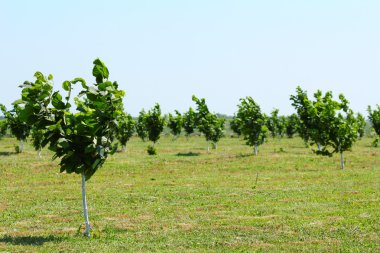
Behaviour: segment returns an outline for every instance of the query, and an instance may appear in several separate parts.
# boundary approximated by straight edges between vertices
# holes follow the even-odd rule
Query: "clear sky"
[[[18,86],[26,80],[33,80],[34,71],[42,71],[45,75],[54,74],[55,89],[59,89],[63,80],[71,80],[76,77],[84,77],[89,84],[95,80],[91,77],[92,61],[97,57],[104,61],[110,70],[110,79],[118,81],[122,89],[126,91],[125,106],[127,111],[136,116],[142,108],[149,109],[157,102],[166,114],[177,109],[182,112],[195,105],[191,100],[192,95],[205,98],[211,111],[232,115],[241,97],[250,96],[259,103],[267,114],[274,108],[280,108],[280,114],[289,114],[293,112],[289,99],[298,84],[311,95],[318,89],[325,91],[332,90],[337,98],[338,93],[343,93],[351,103],[353,110],[365,113],[368,105],[380,104],[380,0],[228,0],[127,0],[123,1],[71,0],[60,1],[40,0],[0,0],[0,89],[0,102],[8,106],[21,95]]]

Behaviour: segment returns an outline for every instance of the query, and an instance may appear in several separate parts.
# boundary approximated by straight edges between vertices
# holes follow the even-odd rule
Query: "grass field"
[[[159,155],[155,157],[146,155],[146,144],[134,137],[129,144],[127,152],[114,154],[87,184],[87,195],[93,236],[90,240],[81,235],[84,229],[81,196],[81,179],[79,175],[60,174],[56,161],[51,161],[51,153],[44,149],[42,159],[38,158],[36,152],[27,144],[25,153],[14,154],[15,139],[6,138],[0,141],[0,251],[11,252],[380,252],[380,149],[370,147],[371,139],[365,138],[355,145],[352,152],[346,153],[346,170],[340,170],[340,161],[338,155],[332,158],[316,156],[305,147],[301,139],[271,139],[259,149],[259,157],[252,156],[252,149],[236,138],[222,138],[217,150],[207,155],[206,143],[202,137],[193,137],[187,140],[183,137],[174,142],[168,137],[163,137],[158,146]]]

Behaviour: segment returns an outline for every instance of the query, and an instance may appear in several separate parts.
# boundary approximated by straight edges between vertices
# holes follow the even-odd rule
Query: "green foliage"
[[[220,138],[224,136],[224,126],[225,120],[222,118],[218,118],[216,114],[210,113],[204,98],[199,99],[193,94],[192,99],[197,105],[196,121],[195,121],[200,132],[204,134],[207,141],[212,141],[215,145],[220,139]],[[216,145],[213,146],[216,147]]]
[[[6,135],[7,130],[8,126],[7,125],[7,121],[5,120],[0,120],[0,138],[1,138]]]
[[[65,81],[62,85],[63,89],[69,93],[65,98],[58,92],[53,92],[52,76],[46,77],[40,72],[35,73],[36,82],[25,82],[22,86],[22,103],[24,107],[20,113],[20,118],[29,125],[33,125],[37,128],[45,131],[42,143],[42,146],[49,145],[49,149],[55,153],[53,158],[61,158],[60,163],[60,172],[84,174],[87,181],[103,164],[109,155],[114,153],[117,146],[113,145],[118,129],[118,120],[123,112],[123,105],[122,100],[124,96],[124,91],[119,90],[116,82],[108,81],[108,70],[104,64],[98,58],[94,62],[93,75],[96,79],[96,83],[92,86],[87,86],[85,81],[81,78],[76,78],[71,81]],[[73,113],[69,110],[72,106],[69,102],[73,85],[81,82],[82,90],[77,97],[74,98],[77,112]]]
[[[299,127],[299,119],[297,115],[293,113],[292,115],[288,116],[287,120],[286,129],[286,135],[289,137],[287,138],[292,138],[295,134],[297,131]]]
[[[184,113],[183,118],[183,126],[185,133],[186,136],[190,136],[190,134],[194,133],[194,132],[196,128],[196,124],[197,116],[195,111],[190,107],[188,111]]]
[[[149,155],[157,155],[157,149],[153,146],[155,145],[148,145],[147,152]]]
[[[162,116],[160,106],[157,102],[153,108],[153,109],[149,110],[145,116],[144,122],[145,124],[145,128],[147,131],[149,140],[155,143],[160,139],[160,136],[163,131],[166,122],[165,117]]]
[[[184,121],[182,116],[179,111],[175,110],[176,116],[174,116],[171,114],[169,114],[168,124],[169,130],[170,128],[172,135],[173,133],[174,138],[178,137],[181,133],[182,128],[183,124]]]
[[[378,105],[376,105],[376,109],[374,110],[372,110],[371,106],[368,106],[368,111],[369,115],[368,117],[371,123],[373,128],[378,136],[380,136],[380,106]]]
[[[241,103],[238,106],[238,110],[237,114],[236,119],[240,127],[241,133],[246,141],[246,145],[257,147],[264,143],[267,136],[268,129],[266,125],[267,120],[266,116],[262,113],[259,105],[250,97],[246,97],[245,99],[240,99]]]
[[[142,109],[139,114],[136,124],[136,131],[139,137],[144,141],[145,141],[148,136],[148,133],[145,124],[146,113],[144,109]]]
[[[292,106],[295,107],[299,119],[298,132],[300,136],[305,142],[307,145],[310,139],[310,134],[309,130],[314,128],[311,114],[312,108],[313,107],[312,102],[308,99],[307,92],[303,90],[298,86],[296,90],[296,95],[292,95],[291,94],[290,99],[292,102]]]
[[[230,122],[230,127],[234,133],[236,133],[239,137],[241,134],[241,132],[239,122],[237,118],[236,120],[236,115],[234,115],[234,116]]]
[[[126,113],[122,113],[118,120],[119,121],[119,125],[117,133],[117,138],[120,143],[123,147],[125,147],[127,143],[133,135],[135,131],[136,122],[135,122],[130,114]]]
[[[278,115],[279,113],[279,109],[274,109],[271,113],[269,117],[267,117],[267,120],[266,125],[273,138],[277,136],[279,123],[279,119]]]
[[[291,96],[292,104],[297,110],[301,123],[305,129],[307,125],[307,137],[311,139],[311,144],[319,144],[322,146],[321,150],[316,151],[317,154],[331,156],[335,153],[342,153],[347,150],[350,150],[353,144],[357,139],[358,128],[357,121],[352,110],[348,106],[348,100],[341,94],[338,101],[333,100],[332,92],[328,92],[323,96],[322,92],[318,90],[314,95],[315,101],[310,101],[307,97],[306,93],[298,86],[296,96]]]
[[[356,120],[357,120],[358,128],[358,134],[359,138],[362,138],[363,137],[365,133],[366,121],[365,117],[360,113],[357,113]]]
[[[283,137],[286,133],[286,129],[288,124],[287,119],[287,117],[283,116],[279,116],[278,120],[277,131],[278,136]]]
[[[32,129],[31,135],[32,139],[32,144],[36,151],[38,151],[42,149],[43,143],[45,132],[43,129],[39,129],[35,127],[33,128]]]
[[[24,122],[22,119],[21,115],[22,109],[19,105],[19,101],[15,101],[14,105],[13,110],[7,111],[5,106],[4,105],[0,105],[0,107],[5,117],[6,123],[2,123],[1,132],[5,134],[7,126],[11,130],[11,134],[15,136],[17,140],[22,141],[26,141],[28,136],[29,136],[31,129],[31,125]]]

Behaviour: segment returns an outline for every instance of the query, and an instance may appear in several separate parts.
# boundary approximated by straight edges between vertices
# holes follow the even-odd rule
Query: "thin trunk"
[[[257,156],[258,154],[258,145],[254,145],[254,155]]]
[[[210,153],[210,145],[208,141],[207,144],[207,152]]]
[[[122,145],[122,152],[126,152],[127,148],[126,150],[126,145]]]
[[[42,153],[41,155],[42,151],[41,148],[39,148],[38,153],[39,158],[42,158]]]
[[[345,167],[344,160],[344,156],[343,152],[339,153],[341,154],[341,169],[344,170],[344,165]]]
[[[86,228],[84,235],[88,237],[90,237],[90,225],[88,217],[88,213],[86,197],[85,180],[85,175],[83,171],[82,176],[82,197],[84,213],[84,216]]]
[[[321,144],[320,143],[316,144],[318,145],[318,151],[321,151]]]
[[[25,152],[24,151],[24,143],[22,139],[20,142],[21,149],[21,153]]]
[[[213,149],[215,149],[216,151],[217,147],[217,144],[213,142],[212,145],[213,145]]]

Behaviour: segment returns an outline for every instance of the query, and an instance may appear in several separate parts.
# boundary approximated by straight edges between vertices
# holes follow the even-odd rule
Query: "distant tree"
[[[20,149],[19,147],[20,152],[24,152],[24,142],[26,142],[28,136],[29,136],[32,126],[24,122],[20,119],[20,111],[23,109],[18,105],[17,100],[13,105],[13,110],[7,111],[5,106],[0,104],[0,107],[5,117],[7,123],[6,123],[9,128],[11,131],[12,135],[14,135],[19,142],[20,140]]]
[[[246,141],[246,144],[254,147],[254,154],[257,155],[258,153],[258,147],[263,144],[267,136],[268,130],[266,125],[267,121],[265,114],[261,112],[260,106],[250,97],[243,98],[239,100],[242,102],[238,105],[238,110],[237,114],[236,119],[240,128],[241,133]]]
[[[289,138],[293,138],[293,137],[297,131],[299,123],[299,119],[297,115],[295,114],[291,114],[293,115],[288,116],[287,120],[286,129],[286,134],[288,137]]]
[[[124,112],[120,117],[119,120],[119,127],[117,133],[117,138],[120,143],[122,146],[122,151],[125,152],[126,150],[127,143],[133,135],[135,131],[136,122],[135,122],[130,114]]]
[[[235,114],[233,118],[230,122],[230,127],[234,133],[236,133],[240,138],[241,132],[239,122],[236,117],[236,116]]]
[[[374,110],[372,110],[371,106],[368,106],[368,113],[369,113],[368,117],[372,125],[372,127],[376,133],[377,135],[376,139],[373,142],[373,146],[377,147],[379,142],[380,130],[380,106],[378,105],[376,105],[376,109]]]
[[[196,118],[197,116],[195,111],[190,107],[188,111],[184,113],[183,118],[183,126],[185,133],[186,136],[189,137],[195,131],[196,127]]]
[[[157,102],[153,108],[153,109],[149,110],[145,116],[145,121],[144,119],[145,126],[146,132],[147,130],[149,140],[153,142],[153,145],[148,147],[148,152],[151,156],[156,154],[155,144],[160,138],[160,136],[163,131],[166,122],[164,117],[161,115],[161,111],[160,107],[158,103]]]
[[[169,114],[168,125],[169,129],[170,129],[174,139],[178,138],[181,133],[182,128],[184,120],[181,114],[178,110],[175,110],[176,116],[174,116],[171,114]]]
[[[218,118],[216,114],[210,112],[207,106],[204,98],[199,99],[193,94],[192,99],[197,105],[197,114],[196,121],[197,127],[201,133],[203,133],[208,143],[207,150],[209,153],[209,143],[212,143],[214,149],[217,149],[217,144],[220,138],[224,136],[224,124],[225,120],[222,118]]]
[[[269,117],[267,117],[267,121],[266,125],[271,134],[271,135],[273,138],[277,136],[278,131],[279,121],[278,115],[279,113],[279,109],[274,109],[271,113]]]
[[[287,118],[284,116],[279,116],[278,120],[277,131],[277,135],[281,137],[282,138],[286,133],[287,123],[288,125]]]
[[[365,133],[366,121],[365,117],[360,113],[357,113],[356,119],[358,124],[358,134],[359,138],[362,138],[363,137]]]
[[[146,120],[146,113],[144,109],[142,109],[139,114],[136,124],[136,131],[139,137],[145,142],[146,138],[148,137],[148,133],[146,127],[145,118]]]

